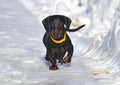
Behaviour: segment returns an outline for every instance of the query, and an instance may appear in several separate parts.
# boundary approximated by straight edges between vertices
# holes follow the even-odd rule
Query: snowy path
[[[113,85],[114,82],[108,82],[104,84],[103,84],[98,80],[101,80],[94,77],[96,76],[92,74],[93,69],[89,66],[87,62],[88,62],[84,56],[81,56],[84,54],[79,54],[80,56],[77,55],[78,52],[75,52],[75,54],[73,57],[71,64],[67,64],[62,66],[60,64],[59,67],[60,69],[56,71],[52,71],[48,70],[48,67],[49,63],[44,60],[45,51],[45,47],[42,43],[42,38],[44,33],[44,29],[38,19],[37,20],[38,17],[34,15],[19,2],[20,1],[14,0],[3,0],[1,1],[0,2],[0,49],[0,85]],[[75,48],[79,49],[81,52],[86,45],[83,45],[80,50],[76,45]],[[91,45],[91,43],[88,38],[85,44]],[[81,41],[82,43],[82,39],[86,39],[87,38],[81,37]],[[74,32],[73,34],[73,38],[75,36]],[[75,40],[72,41],[75,42]]]

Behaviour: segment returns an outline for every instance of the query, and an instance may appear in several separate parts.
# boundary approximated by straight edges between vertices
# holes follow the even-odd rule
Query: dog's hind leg
[[[65,55],[66,51],[63,52],[65,53],[62,53],[61,57],[60,55],[59,63],[64,64],[65,63],[63,58]]]

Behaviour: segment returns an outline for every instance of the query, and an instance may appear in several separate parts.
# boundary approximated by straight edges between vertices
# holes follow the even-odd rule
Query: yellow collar
[[[59,40],[56,40],[50,35],[51,40],[55,43],[59,44],[64,42],[66,39],[66,33],[64,33],[64,35],[63,39]]]

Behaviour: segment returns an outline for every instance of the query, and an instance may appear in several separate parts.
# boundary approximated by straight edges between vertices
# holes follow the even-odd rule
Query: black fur
[[[68,17],[61,15],[52,15],[54,16],[49,16],[42,21],[43,24],[46,30],[46,32],[43,38],[43,42],[46,48],[46,60],[51,62],[51,66],[49,68],[50,70],[54,70],[58,69],[57,65],[56,64],[56,60],[60,60],[58,61],[62,64],[67,62],[69,63],[71,62],[71,58],[73,54],[73,46],[71,41],[69,37],[66,32],[69,31],[69,32],[73,32],[78,30],[85,26],[86,25],[83,25],[75,29],[69,29],[71,22],[71,21]],[[62,40],[65,35],[66,33],[66,38],[64,42],[60,43],[56,43],[51,39],[51,35],[53,39],[58,40],[56,41]],[[65,55],[66,51],[67,52],[68,52],[66,57]]]

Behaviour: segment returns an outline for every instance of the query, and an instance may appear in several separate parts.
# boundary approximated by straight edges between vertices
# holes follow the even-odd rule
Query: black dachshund
[[[48,68],[51,70],[57,70],[58,68],[56,64],[56,60],[59,60],[59,64],[60,63],[62,64],[67,62],[69,63],[71,62],[71,58],[73,54],[73,46],[69,37],[66,32],[68,31],[69,32],[73,32],[78,30],[85,26],[86,25],[83,25],[75,29],[69,29],[71,22],[71,21],[68,17],[61,15],[52,15],[54,16],[49,16],[42,21],[43,24],[46,30],[46,32],[43,38],[43,42],[46,48],[46,60],[51,62],[51,66]],[[67,51],[67,56],[65,56],[65,55]]]

